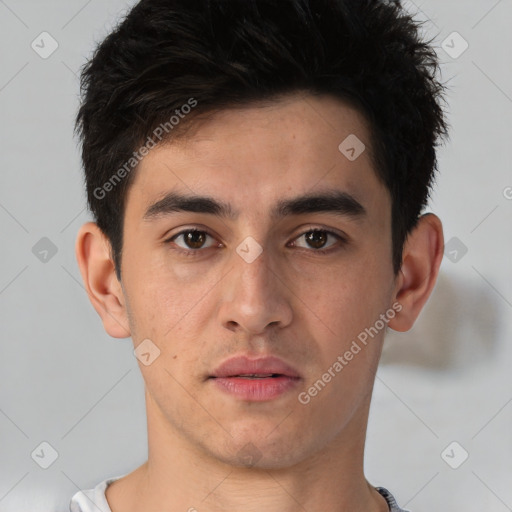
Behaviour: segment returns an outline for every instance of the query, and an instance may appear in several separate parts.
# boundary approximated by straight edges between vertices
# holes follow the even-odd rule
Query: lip
[[[296,387],[301,378],[295,369],[277,357],[268,357],[253,359],[246,356],[235,356],[223,362],[213,373],[209,378],[217,386],[223,391],[238,398],[249,401],[266,401],[274,399],[280,396]],[[260,377],[254,378],[243,377],[251,375]]]
[[[290,377],[300,378],[300,376],[294,368],[283,361],[279,358],[272,356],[253,359],[247,356],[235,356],[224,361],[213,373],[211,377],[219,378],[253,374],[278,374]]]

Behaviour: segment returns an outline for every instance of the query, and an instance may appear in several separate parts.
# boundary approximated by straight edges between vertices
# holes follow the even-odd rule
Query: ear
[[[82,226],[78,234],[75,248],[76,256],[86,291],[93,306],[101,318],[106,332],[111,336],[117,338],[125,338],[130,336],[130,332],[123,291],[120,283],[116,276],[114,264],[111,257],[111,245],[107,238],[95,223],[89,222]]]
[[[444,240],[442,224],[437,216],[429,213],[420,217],[416,226],[409,235],[404,246],[401,269],[398,273],[394,299],[403,307],[400,311],[388,324],[392,329],[403,332],[411,329],[430,295],[436,282],[444,250]]]

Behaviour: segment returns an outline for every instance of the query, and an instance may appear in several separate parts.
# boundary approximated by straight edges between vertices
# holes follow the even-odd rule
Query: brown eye
[[[330,237],[336,239],[342,244],[346,241],[342,236],[328,230],[318,229],[312,229],[299,236],[296,240],[304,239],[306,245],[299,245],[296,241],[292,244],[299,247],[313,249],[313,252],[328,252],[331,246],[336,245],[336,240],[328,245],[327,244]]]
[[[197,250],[203,248],[204,245],[208,237],[212,238],[209,234],[204,231],[196,230],[185,230],[173,236],[170,240],[176,243],[181,249],[188,250]],[[175,242],[181,237],[183,237],[183,242],[186,246],[183,246]]]
[[[319,231],[311,231],[306,234],[305,238],[307,243],[311,246],[317,249],[323,248],[328,238],[327,232]]]

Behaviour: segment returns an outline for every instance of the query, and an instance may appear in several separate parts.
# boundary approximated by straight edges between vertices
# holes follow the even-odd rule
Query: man
[[[436,79],[437,63],[434,50],[419,38],[418,26],[397,2],[360,0],[142,0],[101,44],[82,73],[83,101],[77,118],[90,207],[96,220],[81,227],[75,250],[87,292],[109,335],[119,338],[131,337],[145,384],[148,433],[148,461],[129,474],[113,477],[72,498],[71,511],[153,512],[160,511],[327,511],[374,512],[401,510],[388,490],[368,484],[363,471],[364,444],[372,389],[386,329],[410,330],[435,285],[444,247],[441,222],[434,214],[423,214],[437,165],[435,147],[447,128],[440,103],[443,87]]]

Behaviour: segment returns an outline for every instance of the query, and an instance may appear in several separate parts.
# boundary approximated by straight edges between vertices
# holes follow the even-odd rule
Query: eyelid
[[[316,225],[312,225],[304,227],[303,225],[298,233],[295,237],[296,238],[312,231],[320,231],[335,235],[336,236],[343,239],[348,240],[349,237],[344,232],[334,228]]]

